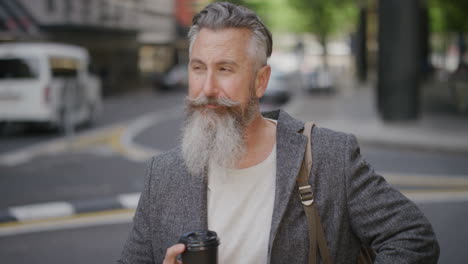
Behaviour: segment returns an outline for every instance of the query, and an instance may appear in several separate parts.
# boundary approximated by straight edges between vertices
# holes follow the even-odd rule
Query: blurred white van
[[[12,122],[31,123],[46,123],[56,127],[64,129],[67,124],[74,126],[85,123],[93,123],[100,112],[101,106],[101,85],[100,80],[90,74],[88,70],[90,61],[87,50],[78,46],[50,43],[9,43],[0,45],[0,123]]]

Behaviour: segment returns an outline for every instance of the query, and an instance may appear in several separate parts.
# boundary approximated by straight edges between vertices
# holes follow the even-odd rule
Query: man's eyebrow
[[[202,60],[195,58],[190,60],[190,64],[194,63],[205,64]]]
[[[216,61],[216,65],[227,65],[238,66],[238,63],[233,60],[228,59],[224,59],[217,62]],[[192,64],[205,64],[202,60],[197,58],[192,58],[189,63]]]

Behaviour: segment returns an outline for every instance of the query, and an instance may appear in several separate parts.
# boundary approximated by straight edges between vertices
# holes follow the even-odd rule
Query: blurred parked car
[[[319,68],[313,71],[304,73],[303,76],[304,84],[304,88],[309,92],[320,92],[331,93],[334,91],[335,87],[334,88],[335,83],[331,71],[327,69],[323,68]]]
[[[178,64],[174,66],[166,73],[156,74],[153,83],[155,89],[163,90],[167,91],[168,90],[172,90],[182,88],[188,88],[188,68],[187,64]]]
[[[463,113],[468,112],[468,63],[461,63],[455,72],[451,74],[449,78],[450,82],[451,92],[452,98],[459,113]]]
[[[278,70],[274,68],[272,69],[268,86],[263,96],[260,100],[262,102],[278,104],[284,104],[290,99],[291,95],[290,90],[292,83],[292,75]]]
[[[88,52],[83,48],[71,45],[47,43],[11,43],[9,44],[0,44],[0,124],[15,123],[33,124],[37,123],[46,124],[62,129],[66,126],[74,126],[95,121],[101,109],[101,84],[99,79],[91,75],[88,70],[89,58]]]

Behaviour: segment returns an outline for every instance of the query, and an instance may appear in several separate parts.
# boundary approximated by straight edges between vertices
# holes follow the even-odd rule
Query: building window
[[[73,4],[72,0],[66,0],[65,3],[65,13],[67,14],[71,14],[73,10]]]
[[[46,8],[49,13],[51,13],[55,12],[56,9],[55,0],[47,0],[46,3]]]
[[[100,14],[99,19],[100,17],[100,21],[105,22],[108,20],[109,10],[109,3],[105,0],[101,0],[99,3],[99,8]]]
[[[84,22],[89,22],[88,20],[90,17],[91,8],[90,10],[91,1],[89,0],[83,0],[82,3],[82,18]]]

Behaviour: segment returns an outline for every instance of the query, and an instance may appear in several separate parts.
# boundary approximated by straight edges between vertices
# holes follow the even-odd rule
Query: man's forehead
[[[251,38],[251,34],[250,30],[242,28],[231,28],[215,30],[203,28],[200,31],[195,40],[190,56],[190,61],[199,61],[204,62],[206,59],[218,61],[216,63],[236,64],[244,57],[248,57],[248,51]]]

